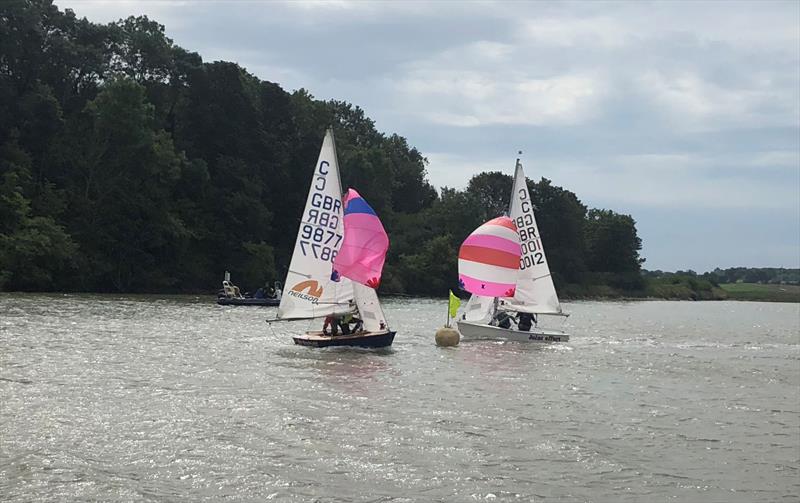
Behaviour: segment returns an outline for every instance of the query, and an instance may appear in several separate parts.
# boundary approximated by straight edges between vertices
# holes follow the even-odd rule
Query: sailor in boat
[[[521,331],[529,331],[532,325],[536,325],[537,321],[535,315],[528,313],[522,312],[518,313],[517,322],[518,329]]]
[[[340,317],[339,324],[343,335],[348,335],[352,334],[350,326],[354,319],[354,316],[352,312],[349,312]]]
[[[352,329],[352,333],[356,333],[364,331],[363,326],[363,320],[357,317],[354,317],[353,320],[354,321],[354,325]]]
[[[494,324],[500,328],[507,329],[511,329],[511,324],[512,318],[507,312],[503,311],[498,311],[495,316],[494,321],[493,319]]]
[[[327,335],[337,336],[338,334],[340,322],[339,317],[332,314],[325,317],[322,331],[324,335],[329,336]],[[328,330],[330,327],[330,333]]]

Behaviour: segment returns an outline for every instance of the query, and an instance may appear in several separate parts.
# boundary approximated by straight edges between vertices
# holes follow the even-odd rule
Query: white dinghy
[[[328,128],[322,145],[309,191],[289,269],[284,283],[288,290],[282,295],[276,320],[316,319],[321,324],[324,317],[338,318],[356,315],[362,320],[362,326],[352,333],[337,333],[334,327],[329,334],[319,330],[310,330],[304,334],[293,336],[295,344],[317,347],[339,346],[384,347],[391,345],[395,335],[389,328],[375,290],[379,277],[370,286],[353,281],[345,274],[332,276],[334,264],[345,240],[344,220],[347,213],[343,199],[333,130]]]
[[[504,257],[501,250],[470,250],[463,256],[468,243],[481,243],[480,240],[471,239],[485,224],[466,240],[459,254],[459,277],[462,287],[473,294],[457,326],[463,340],[504,340],[532,342],[566,342],[570,336],[563,331],[538,327],[539,315],[569,316],[562,311],[547,262],[521,162],[517,159],[510,206],[510,219],[515,227],[519,245],[519,264],[515,276],[516,280],[513,288],[496,290],[490,295],[481,295],[486,289],[487,282],[508,281],[508,272],[501,264],[509,264],[510,257]],[[503,321],[513,319],[515,315],[518,320],[529,319],[530,327],[526,330],[528,323],[523,321],[517,325]],[[476,272],[482,275],[479,282],[470,281]],[[483,240],[483,244],[492,245],[492,241]],[[507,244],[502,246],[506,251],[510,250]]]

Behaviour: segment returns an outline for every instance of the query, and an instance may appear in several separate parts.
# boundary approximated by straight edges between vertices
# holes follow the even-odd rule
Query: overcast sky
[[[474,173],[496,169],[512,175],[517,150],[522,150],[526,175],[537,180],[542,176],[576,193],[585,204],[632,214],[644,243],[645,268],[670,270],[741,266],[800,267],[800,1],[779,2],[491,2],[260,1],[56,0],[56,4],[98,23],[143,13],[165,25],[167,34],[181,47],[198,52],[205,61],[235,61],[262,79],[280,83],[288,92],[303,87],[318,98],[346,100],[362,107],[382,132],[402,134],[429,159],[428,176],[433,185],[463,188]]]

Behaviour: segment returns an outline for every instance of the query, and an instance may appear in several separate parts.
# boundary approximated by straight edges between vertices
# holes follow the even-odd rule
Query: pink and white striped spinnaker
[[[477,295],[489,297],[514,297],[517,279],[520,268],[521,247],[516,226],[509,217],[504,216],[490,220],[473,231],[462,244],[458,255],[459,283],[461,288]]]
[[[340,249],[333,262],[332,280],[336,281],[342,276],[375,289],[379,286],[385,258],[389,245],[389,239],[380,220],[375,212],[356,190],[349,188],[343,199],[344,205],[344,238]]]

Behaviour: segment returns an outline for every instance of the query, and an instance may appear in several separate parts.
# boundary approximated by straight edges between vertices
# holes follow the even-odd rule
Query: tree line
[[[381,133],[360,107],[341,101],[319,101],[303,89],[289,93],[275,83],[261,80],[231,61],[204,62],[201,57],[172,43],[161,24],[142,16],[99,25],[57,7],[49,0],[10,0],[0,3],[0,289],[13,291],[196,292],[216,290],[226,269],[232,272],[234,280],[252,289],[285,276],[313,168],[326,127],[334,126],[344,186],[355,186],[378,212],[392,240],[381,291],[439,296],[457,284],[457,250],[464,238],[482,222],[502,213],[508,207],[512,177],[499,171],[475,175],[464,190],[434,188],[427,180],[425,156],[399,135]],[[589,209],[574,193],[543,179],[528,182],[554,280],[566,296],[588,294],[596,287],[611,291],[642,291],[640,244],[633,217],[604,209]]]
[[[715,286],[722,284],[741,283],[780,284],[800,284],[800,269],[792,268],[781,268],[765,267],[761,268],[741,267],[734,267],[723,269],[717,267],[712,271],[699,274],[693,270],[670,272],[665,272],[660,270],[650,271],[643,271],[643,275],[647,278],[664,278],[674,276],[683,276],[700,278],[710,282]]]

